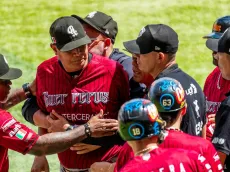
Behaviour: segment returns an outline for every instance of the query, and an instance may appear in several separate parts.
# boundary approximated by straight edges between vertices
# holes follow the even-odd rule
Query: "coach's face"
[[[227,80],[230,80],[230,55],[229,55],[225,53],[217,53],[218,66],[221,72],[223,78]]]
[[[69,51],[64,52],[57,50],[57,54],[64,68],[67,72],[73,72],[78,71],[84,68],[88,63],[88,46],[86,45],[84,45],[77,48],[73,49]]]
[[[10,91],[11,87],[9,86],[13,83],[9,80],[1,80],[0,78],[0,102],[4,102],[6,99]]]
[[[162,60],[165,60],[162,57],[163,53],[159,52],[155,52],[153,51],[147,54],[141,54],[139,58],[137,58],[137,61],[139,69],[144,72],[151,74],[153,77],[154,78],[161,72],[160,70],[162,67]]]
[[[132,54],[132,63],[133,77],[134,81],[141,83],[143,83],[147,85],[153,81],[152,76],[150,74],[143,72],[138,68],[137,59],[138,58],[140,58],[140,55],[138,54]]]

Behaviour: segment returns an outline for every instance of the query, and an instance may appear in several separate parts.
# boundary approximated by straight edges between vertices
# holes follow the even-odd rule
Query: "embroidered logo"
[[[97,12],[95,11],[90,13],[89,13],[87,17],[88,18],[93,18]]]
[[[76,31],[72,25],[71,25],[67,28],[67,32],[73,36],[74,37],[76,37],[78,34],[77,29]]]

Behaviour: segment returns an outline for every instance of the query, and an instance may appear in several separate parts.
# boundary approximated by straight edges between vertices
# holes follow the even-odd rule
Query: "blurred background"
[[[33,80],[36,74],[36,68],[42,61],[51,57],[54,55],[49,45],[51,41],[49,34],[49,28],[52,22],[57,18],[63,16],[67,16],[74,14],[84,17],[90,12],[95,11],[101,11],[113,17],[118,24],[119,31],[116,40],[115,47],[123,49],[122,42],[136,38],[141,28],[148,24],[164,23],[170,26],[178,33],[180,42],[179,49],[177,56],[177,61],[182,69],[195,78],[202,88],[207,75],[213,70],[211,51],[206,48],[205,41],[202,36],[211,32],[213,23],[216,19],[229,14],[229,0],[199,0],[195,1],[185,0],[121,0],[60,0],[56,1],[38,0],[0,0],[0,52],[6,56],[11,67],[16,67],[22,69],[23,75],[21,78],[13,82],[13,88],[21,87],[22,84]],[[9,154],[11,172],[26,172],[30,170],[33,160],[33,156],[28,155],[24,156],[18,153],[10,151]],[[37,132],[37,128],[25,122],[21,114],[22,103],[9,110],[15,118],[29,126]],[[59,171],[59,163],[56,155],[48,156],[48,160],[50,164],[50,172]]]

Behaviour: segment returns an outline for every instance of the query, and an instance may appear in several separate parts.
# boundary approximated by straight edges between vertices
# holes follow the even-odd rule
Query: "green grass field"
[[[123,50],[122,42],[136,38],[140,29],[147,24],[162,23],[167,24],[176,30],[179,36],[180,44],[179,51],[177,54],[177,61],[182,68],[197,80],[202,87],[205,79],[208,74],[214,67],[211,61],[211,53],[205,46],[205,40],[201,37],[211,31],[212,25],[216,18],[229,14],[229,0],[198,0],[193,2],[189,0],[162,0],[158,1],[154,0],[110,0],[106,1],[98,0],[61,0],[57,1],[37,0],[0,0],[0,52],[6,55],[11,66],[20,68],[24,71],[22,78],[13,82],[14,88],[19,87],[26,82],[30,82],[35,76],[36,70],[36,66],[44,60],[54,55],[49,47],[50,39],[48,31],[51,24],[58,17],[67,15],[76,14],[84,17],[89,12],[98,10],[109,14],[118,22],[119,28],[119,32],[115,46]],[[29,172],[33,161],[33,156],[28,155],[26,156],[11,151],[9,152],[10,164],[10,172]],[[36,131],[36,127],[30,125],[24,121],[21,115],[21,109],[22,103],[9,111],[20,121],[27,124]],[[59,164],[56,155],[48,156],[51,172],[59,171]]]

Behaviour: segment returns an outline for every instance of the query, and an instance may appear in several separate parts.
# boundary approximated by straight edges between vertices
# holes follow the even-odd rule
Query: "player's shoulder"
[[[205,84],[209,84],[207,83],[215,81],[217,80],[213,78],[215,78],[219,77],[219,76],[221,73],[218,67],[214,68],[212,72],[208,75],[206,79]]]
[[[186,133],[178,131],[170,130],[168,132],[168,139],[174,139],[179,140],[177,141],[183,144],[185,140],[186,141],[188,142],[194,140],[199,139],[199,137],[190,135]],[[192,143],[194,143],[193,141]],[[179,138],[181,139],[178,139]]]
[[[118,70],[119,72],[119,70],[123,70],[123,66],[116,61],[110,59],[106,57],[94,54],[93,53],[92,63],[97,65],[97,67],[102,67],[106,70],[108,70],[112,72],[114,72]]]
[[[55,64],[58,62],[58,57],[56,56],[53,57],[48,59],[42,62],[38,67],[38,69],[42,69],[53,66]]]
[[[0,118],[3,118],[3,116],[12,116],[8,111],[1,109],[0,110]]]
[[[211,76],[219,75],[221,72],[219,68],[220,67],[215,67],[211,73],[208,75]]]
[[[112,66],[110,65],[115,66],[116,66],[117,62],[106,57],[95,54],[93,54],[92,62],[93,61],[95,63],[97,63],[104,66]]]
[[[0,109],[0,129],[4,129],[4,126],[8,124],[9,122],[9,124],[14,123],[16,123],[16,120],[8,111]]]
[[[168,74],[168,76],[179,81],[181,84],[183,88],[186,92],[187,93],[187,89],[189,92],[189,90],[193,90],[194,94],[190,94],[186,94],[186,96],[191,95],[188,97],[194,97],[192,96],[196,93],[198,93],[199,96],[203,96],[203,92],[200,86],[194,78],[190,75],[181,69],[179,67],[177,71],[176,69],[175,71]]]
[[[192,144],[190,145],[194,147],[194,150],[201,150],[201,152],[198,151],[198,153],[203,153],[209,148],[212,146],[212,143],[209,141],[201,137],[197,136],[190,135],[186,133],[184,133],[184,138],[187,140],[188,144]]]
[[[211,143],[207,140],[197,136],[193,136],[185,133],[183,132],[173,131],[169,131],[168,135],[165,139],[165,141],[171,143],[175,145],[175,147],[179,147],[187,149],[189,149],[191,148],[198,152],[203,152],[207,150]],[[168,145],[167,143],[166,145]],[[163,146],[165,146],[164,144]],[[172,147],[174,147],[173,145]],[[179,138],[181,139],[178,139]]]
[[[169,157],[180,157],[180,160],[178,161],[182,161],[182,160],[186,161],[190,159],[193,159],[194,160],[198,158],[201,154],[194,150],[190,149],[191,150],[180,148],[167,148],[164,154],[165,154],[165,156],[167,155]]]

